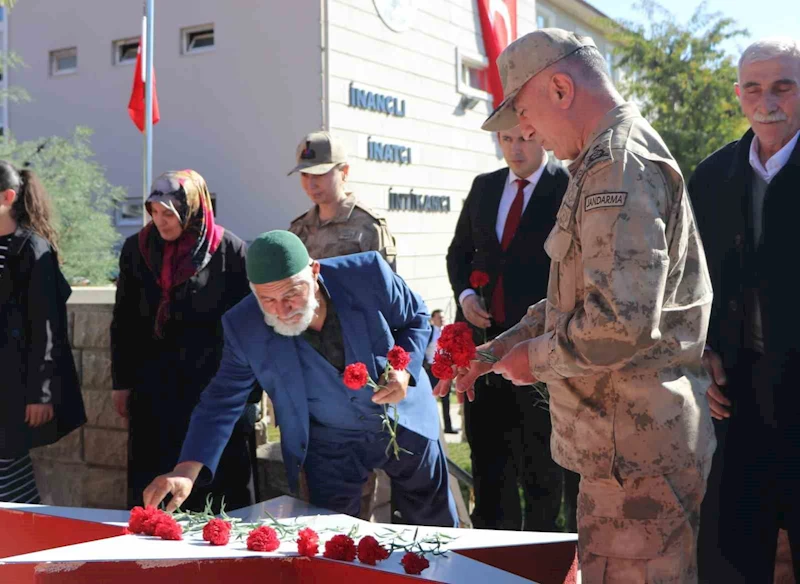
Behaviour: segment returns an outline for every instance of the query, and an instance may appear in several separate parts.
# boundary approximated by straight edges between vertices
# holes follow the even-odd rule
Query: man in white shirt
[[[476,343],[481,344],[503,332],[522,318],[530,305],[546,295],[550,261],[544,249],[544,242],[551,230],[568,181],[568,172],[556,161],[550,160],[538,140],[524,140],[518,127],[497,134],[507,167],[476,177],[461,213],[447,257],[449,279],[459,306],[457,320],[465,320],[472,325]],[[475,528],[516,529],[558,531],[556,523],[564,489],[564,472],[550,457],[550,418],[547,410],[537,406],[537,397],[527,388],[517,388],[497,375],[480,378],[475,388],[476,396],[474,402],[465,402],[465,431],[471,447],[472,469],[475,485],[475,507],[471,518]],[[577,494],[577,485],[571,472],[567,500],[568,527],[574,532],[574,504]],[[489,283],[477,289],[472,274],[483,271]],[[518,483],[522,486],[525,510],[521,510]]]
[[[714,379],[707,394],[715,424],[718,442],[702,510],[698,557],[701,582],[773,582],[777,537],[780,526],[789,531],[796,580],[800,582],[800,506],[796,503],[800,488],[800,351],[800,315],[794,278],[797,262],[797,241],[794,237],[800,214],[800,43],[791,39],[766,39],[750,45],[741,56],[736,93],[751,127],[742,139],[729,144],[707,158],[698,167],[688,185],[706,254],[715,293],[704,360]]]
[[[431,336],[425,354],[424,367],[430,379],[433,388],[439,381],[432,374],[431,367],[433,363],[438,341],[441,334],[441,330],[443,326],[443,317],[442,310],[437,309],[432,311],[430,320],[431,326]],[[440,397],[442,408],[444,428],[444,432],[450,434],[457,433],[453,430],[450,412],[450,393]]]

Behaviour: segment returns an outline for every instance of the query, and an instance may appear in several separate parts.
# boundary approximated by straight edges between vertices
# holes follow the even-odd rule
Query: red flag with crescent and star
[[[503,99],[502,85],[496,61],[501,52],[517,37],[517,0],[478,0],[479,16],[485,51],[489,65],[487,69],[488,91],[492,94],[494,107],[499,106]]]

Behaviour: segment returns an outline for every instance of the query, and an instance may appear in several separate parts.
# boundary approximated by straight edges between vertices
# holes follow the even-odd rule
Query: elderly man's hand
[[[712,417],[719,420],[725,419],[731,416],[730,411],[731,402],[723,393],[721,387],[726,385],[727,381],[725,371],[720,357],[713,350],[705,349],[703,356],[703,364],[711,377],[711,384],[708,389],[706,395],[710,408]]]
[[[501,375],[504,379],[511,381],[514,385],[522,386],[535,384],[537,380],[533,375],[530,368],[529,359],[529,346],[532,340],[528,340],[517,344],[498,362],[494,364],[492,371],[497,374]]]
[[[156,477],[144,491],[143,500],[145,506],[158,506],[169,493],[173,496],[167,506],[167,512],[173,511],[181,505],[190,494],[197,478],[203,466],[200,462],[188,461],[177,464],[172,472]]]
[[[404,370],[401,371],[393,370],[387,376],[381,378],[381,384],[385,387],[377,392],[372,396],[372,401],[377,404],[395,404],[400,402],[406,397],[411,374]]]

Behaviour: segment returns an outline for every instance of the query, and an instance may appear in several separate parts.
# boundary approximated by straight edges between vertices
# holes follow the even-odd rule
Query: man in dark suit
[[[524,316],[528,307],[546,295],[550,260],[542,247],[552,227],[569,178],[563,166],[549,159],[541,144],[534,140],[526,141],[517,127],[497,134],[508,168],[477,176],[463,207],[447,257],[449,279],[459,306],[457,319],[473,324],[476,343],[480,344],[507,330]],[[564,488],[564,471],[550,458],[550,415],[528,388],[516,388],[510,383],[495,375],[483,377],[476,385],[474,402],[465,402],[465,429],[471,452],[475,499],[472,521],[475,528],[517,529],[558,532],[556,521],[561,505]],[[568,497],[568,526],[574,531],[574,502],[577,495],[577,480],[572,480]],[[469,278],[475,269],[489,274],[489,284],[474,291]],[[525,504],[524,517],[521,510],[518,483],[522,486]]]
[[[775,568],[776,545],[779,526],[789,531],[796,580],[800,581],[800,425],[798,410],[800,406],[800,314],[797,309],[797,289],[791,281],[796,269],[796,242],[793,238],[800,212],[800,44],[790,40],[758,41],[746,49],[740,60],[736,92],[751,128],[741,139],[727,145],[701,162],[687,186],[694,204],[714,289],[714,298],[704,358],[714,380],[707,394],[715,421],[718,442],[702,510],[698,557],[701,582],[772,582]]]

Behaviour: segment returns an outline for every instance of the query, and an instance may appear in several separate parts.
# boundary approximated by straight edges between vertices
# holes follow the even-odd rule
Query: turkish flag
[[[142,60],[142,48],[144,45],[144,36],[142,36],[140,42],[136,63],[132,91],[128,106],[128,112],[131,119],[140,132],[145,132],[145,127],[146,102],[145,100],[145,72]],[[160,116],[156,88],[155,68],[152,73],[153,95],[153,124],[155,124],[160,120]]]
[[[489,63],[488,70],[488,88],[493,97],[493,107],[498,107],[503,99],[502,85],[496,61],[501,52],[517,37],[517,0],[478,0],[479,16],[485,51]]]

